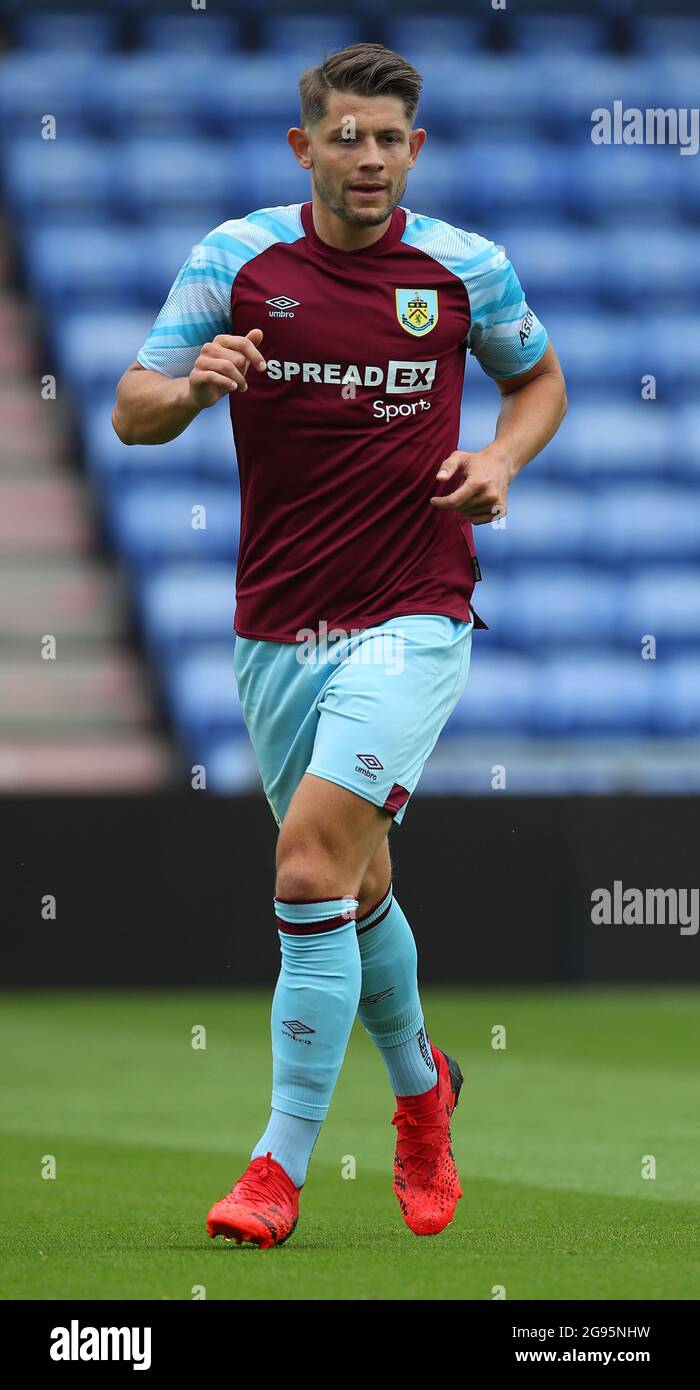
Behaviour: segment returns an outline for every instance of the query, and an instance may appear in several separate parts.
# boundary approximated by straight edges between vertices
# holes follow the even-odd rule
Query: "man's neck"
[[[390,225],[392,213],[379,225],[363,227],[344,221],[314,194],[312,198],[312,213],[315,230],[319,238],[333,248],[342,251],[354,251],[366,248],[381,239]]]

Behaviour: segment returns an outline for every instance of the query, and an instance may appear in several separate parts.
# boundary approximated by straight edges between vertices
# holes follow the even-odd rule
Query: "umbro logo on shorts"
[[[362,766],[356,765],[354,771],[373,781],[377,781],[376,770],[383,770],[383,765],[375,755],[371,754],[366,755],[356,754],[358,761]]]
[[[383,766],[378,758],[374,755],[365,755],[357,754],[356,756],[365,768],[372,770],[383,770]]]

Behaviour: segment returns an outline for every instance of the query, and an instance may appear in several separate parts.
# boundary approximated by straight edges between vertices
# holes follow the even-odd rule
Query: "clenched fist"
[[[225,394],[238,390],[244,391],[248,389],[245,377],[252,364],[259,371],[266,370],[267,363],[258,349],[264,331],[255,327],[244,337],[220,333],[209,343],[204,344],[189,377],[189,392],[188,403],[199,410],[215,403]]]

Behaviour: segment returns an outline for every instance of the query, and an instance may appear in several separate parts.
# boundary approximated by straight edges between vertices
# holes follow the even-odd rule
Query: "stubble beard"
[[[314,170],[313,177],[314,190],[326,207],[348,225],[359,227],[371,227],[380,225],[388,219],[400,202],[406,187],[407,175],[404,175],[399,187],[395,189],[387,209],[380,212],[368,209],[363,215],[361,209],[354,209],[343,201],[342,194]]]

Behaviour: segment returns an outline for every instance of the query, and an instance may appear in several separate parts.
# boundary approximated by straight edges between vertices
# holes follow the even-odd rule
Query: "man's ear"
[[[307,169],[311,168],[312,162],[310,152],[310,143],[307,131],[303,128],[290,128],[287,134],[288,143],[297,161],[303,168]]]
[[[422,128],[418,128],[410,132],[409,137],[409,144],[411,153],[408,165],[408,169],[413,168],[420,152],[427,138],[427,131]]]

